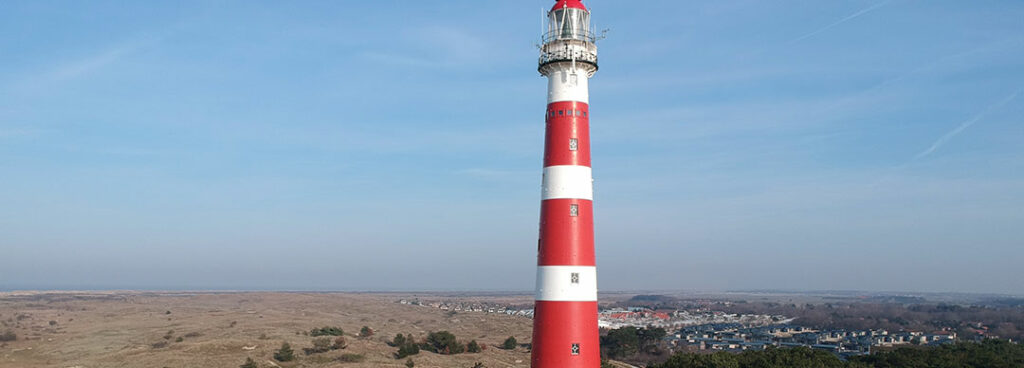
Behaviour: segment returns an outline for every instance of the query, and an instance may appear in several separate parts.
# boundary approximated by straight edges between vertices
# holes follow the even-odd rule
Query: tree
[[[515,349],[518,345],[517,341],[514,336],[510,336],[503,342],[502,347],[503,349],[510,350]]]
[[[363,326],[360,331],[360,337],[366,338],[367,337],[371,337],[374,333],[373,329],[367,326]]]
[[[404,358],[408,356],[418,354],[420,350],[420,346],[415,341],[411,334],[405,335],[397,334],[391,343],[392,346],[396,346],[399,348],[395,355],[397,359]]]
[[[613,359],[628,357],[632,357],[639,351],[640,345],[640,340],[637,328],[629,326],[610,331],[607,335],[600,338],[600,344],[603,355]]]
[[[246,362],[241,365],[240,364],[240,368],[258,368],[258,366],[254,360],[250,357],[246,359]]]
[[[477,353],[481,352],[481,348],[475,340],[471,340],[467,345],[466,347],[466,351],[470,353]]]
[[[465,346],[458,342],[455,335],[447,331],[441,331],[437,332],[433,332],[428,335],[422,347],[426,350],[440,354],[458,354],[464,352]]]
[[[294,352],[290,346],[287,342],[283,342],[280,349],[274,353],[273,357],[277,360],[283,362],[292,361],[294,358]]]
[[[406,340],[405,336],[400,333],[396,334],[395,338],[392,340],[391,345],[394,346],[401,346],[405,344]]]
[[[410,358],[405,362],[405,366],[409,368],[413,368],[415,365],[415,364],[411,358]]]

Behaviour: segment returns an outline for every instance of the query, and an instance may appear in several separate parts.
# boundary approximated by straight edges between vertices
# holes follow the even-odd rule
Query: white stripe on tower
[[[574,301],[593,302],[597,300],[596,279],[596,267],[592,266],[539,266],[537,272],[536,300],[549,301]]]
[[[589,166],[573,165],[556,165],[543,168],[542,191],[542,200],[553,199],[580,199],[593,200],[593,187],[592,170]]]

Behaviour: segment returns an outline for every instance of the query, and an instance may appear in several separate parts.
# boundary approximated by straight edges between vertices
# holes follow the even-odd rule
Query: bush
[[[12,331],[8,330],[1,334],[0,335],[0,342],[14,341],[18,340],[16,334]]]
[[[169,343],[166,341],[162,341],[155,343],[151,344],[151,347],[155,349],[163,348],[168,346]]]
[[[435,353],[448,355],[453,354],[458,354],[464,352],[465,346],[458,342],[455,335],[447,331],[441,331],[437,332],[433,332],[428,335],[422,347],[427,350]]]
[[[413,368],[415,365],[415,364],[411,358],[410,358],[405,362],[405,366],[409,368]]]
[[[362,354],[358,354],[346,353],[338,357],[338,361],[343,362],[362,362],[365,358]]]
[[[313,339],[313,348],[304,348],[304,352],[308,355],[330,351],[332,346],[332,340],[328,337],[321,337]]]
[[[475,340],[471,340],[467,345],[466,347],[466,351],[470,353],[477,353],[481,352],[481,348]]]
[[[192,338],[202,336],[202,333],[198,332],[189,332],[184,335],[185,338]]]
[[[396,358],[399,359],[418,354],[420,351],[420,347],[414,342],[408,339],[404,344],[400,346],[396,354]]]
[[[258,366],[255,361],[253,361],[251,357],[246,359],[246,362],[241,365],[240,364],[240,368],[258,368]]]
[[[360,337],[366,338],[367,337],[371,337],[374,333],[373,329],[372,329],[367,326],[363,326],[360,331]]]
[[[179,337],[176,338],[175,342],[183,342],[184,338],[179,336]]]
[[[503,342],[502,347],[502,348],[507,350],[511,350],[516,348],[518,344],[516,338],[515,340],[514,336],[510,336]]]
[[[273,354],[274,359],[282,362],[291,361],[294,359],[294,352],[288,343],[284,342],[279,350]]]
[[[389,344],[389,345],[397,347],[405,344],[406,340],[405,336],[399,333],[395,337]]]
[[[310,335],[315,337],[320,336],[341,336],[345,333],[340,327],[334,327],[326,326],[319,329],[313,329],[310,331]]]
[[[330,347],[333,349],[345,349],[347,346],[347,342],[345,338],[341,336],[339,336],[334,340],[334,344]]]

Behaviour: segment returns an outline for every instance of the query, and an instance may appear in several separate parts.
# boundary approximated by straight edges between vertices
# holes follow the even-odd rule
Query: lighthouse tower
[[[596,368],[600,366],[596,277],[592,211],[593,191],[590,150],[588,80],[597,70],[597,53],[594,34],[590,28],[590,13],[580,0],[558,0],[547,16],[547,31],[543,36],[538,71],[548,79],[545,144],[534,320],[531,366],[535,368],[564,368],[577,367]]]

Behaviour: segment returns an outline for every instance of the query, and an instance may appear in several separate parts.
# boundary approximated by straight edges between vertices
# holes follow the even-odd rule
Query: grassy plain
[[[515,336],[520,343],[529,343],[532,322],[529,318],[493,313],[471,312],[453,313],[430,307],[398,304],[397,300],[416,298],[445,299],[436,295],[330,293],[241,292],[237,293],[73,292],[42,293],[32,292],[9,292],[0,295],[0,332],[11,330],[17,334],[17,341],[0,343],[0,368],[67,367],[82,368],[105,367],[237,367],[250,357],[263,367],[405,367],[405,359],[397,360],[392,356],[396,349],[385,343],[398,333],[411,334],[418,340],[431,331],[449,330],[465,343],[472,339],[489,347],[478,354],[440,355],[424,351],[412,357],[416,367],[471,367],[478,361],[489,367],[529,367],[529,353],[526,349],[504,350],[497,348],[509,336]],[[313,346],[310,329],[335,325],[344,329],[348,348],[307,356],[301,349]],[[530,303],[532,296],[461,296],[458,301],[485,301],[505,303]],[[275,362],[272,357],[283,341],[291,344],[296,353],[296,361],[287,363]],[[362,362],[339,362],[341,354],[358,354],[364,357]],[[372,337],[356,337],[363,325],[376,330]]]

